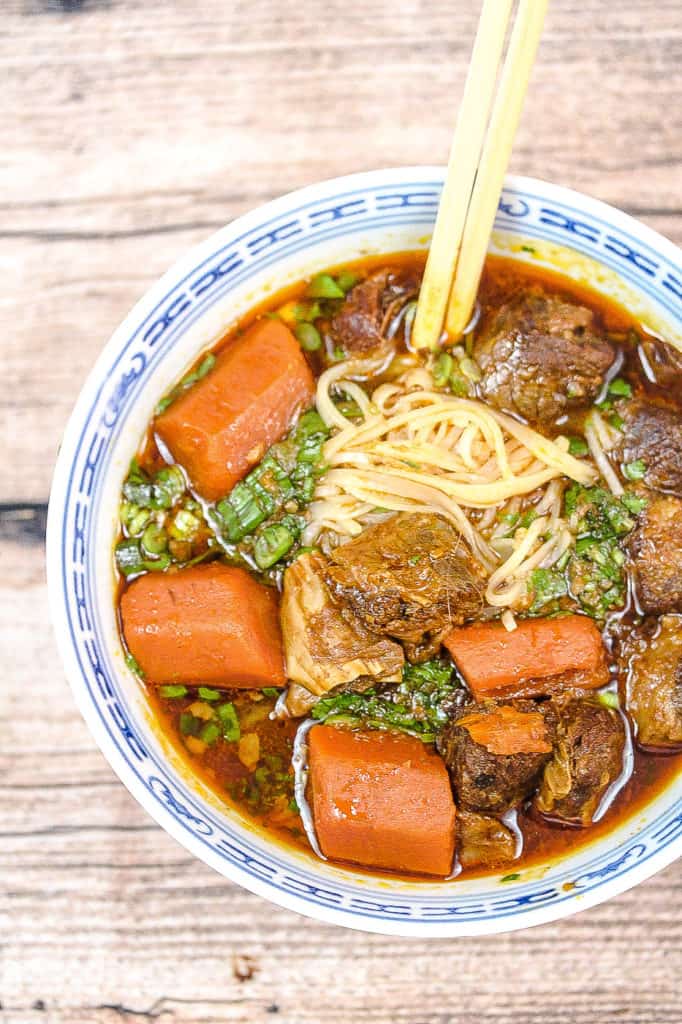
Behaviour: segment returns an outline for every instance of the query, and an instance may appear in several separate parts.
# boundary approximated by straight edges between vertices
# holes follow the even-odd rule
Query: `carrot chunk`
[[[457,725],[466,729],[474,742],[484,747],[491,753],[498,755],[511,755],[523,753],[549,753],[552,748],[544,718],[540,712],[522,711],[508,705],[502,705],[487,712],[472,712],[457,719]]]
[[[277,598],[274,591],[258,583],[243,569],[214,564],[179,570],[174,573],[149,573],[132,582],[121,598],[122,625],[127,646],[150,682],[163,683],[180,681],[188,683],[206,682],[218,687],[257,688],[268,685],[283,685],[285,679],[282,643],[278,619]]]
[[[314,391],[314,380],[310,369],[293,334],[282,322],[265,319],[258,322],[241,337],[227,345],[208,374],[176,399],[155,421],[155,430],[177,462],[184,467],[197,491],[206,499],[212,501],[222,498],[263,456],[266,450],[286,433],[297,413],[311,402]]]
[[[580,614],[553,619],[530,619],[520,622],[515,630],[509,632],[499,623],[484,623],[454,629],[446,637],[444,642],[476,700],[500,696],[540,696],[573,687],[592,689],[602,686],[610,679],[600,631],[592,620]]]
[[[451,871],[454,853],[455,829],[455,807],[446,768],[442,760],[414,737],[378,732],[357,732],[319,724],[309,733],[309,759],[313,815],[320,848],[327,857],[367,866],[405,872],[445,876]]]

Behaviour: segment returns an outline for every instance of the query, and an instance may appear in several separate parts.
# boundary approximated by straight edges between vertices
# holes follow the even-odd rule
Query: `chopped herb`
[[[261,693],[266,697],[270,698],[279,696],[281,691],[276,687],[265,687],[261,689]]]
[[[276,523],[265,527],[256,538],[253,549],[254,558],[259,568],[263,570],[268,569],[286,555],[295,544],[296,536],[289,528],[281,523]]]
[[[167,684],[159,688],[159,695],[165,699],[176,699],[181,698],[187,695],[188,689],[185,685],[179,684]]]
[[[415,554],[408,559],[408,564],[412,566],[418,564],[421,559],[421,555]]]
[[[624,421],[622,417],[617,413],[613,412],[609,418],[609,422],[612,427],[617,430],[621,430],[624,425]]]
[[[136,658],[129,652],[127,652],[124,659],[126,665],[130,671],[142,678],[144,678],[144,673]]]
[[[648,503],[647,499],[643,496],[638,495],[631,492],[626,492],[620,497],[621,502],[632,514],[637,515],[646,507]]]
[[[612,396],[630,398],[632,395],[632,389],[630,384],[622,378],[616,378],[608,384],[608,394]]]
[[[434,383],[437,387],[445,387],[448,382],[454,366],[454,361],[451,355],[446,352],[441,352],[435,361],[432,370],[432,375]]]
[[[223,738],[229,742],[237,742],[240,738],[241,733],[238,716],[233,703],[230,702],[217,706],[216,712],[220,725]]]
[[[182,712],[179,718],[179,727],[180,731],[183,736],[198,736],[203,726],[202,720],[196,717],[191,712]]]
[[[315,302],[311,303],[298,303],[294,304],[292,312],[295,320],[299,322],[303,321],[308,322],[312,322],[321,316],[321,309],[319,303]]]
[[[358,275],[348,270],[344,270],[337,274],[335,279],[338,286],[345,294],[358,282]]]
[[[322,341],[320,333],[314,325],[304,321],[297,323],[294,333],[304,351],[311,352],[319,350],[322,345]]]
[[[378,693],[373,687],[362,693],[344,693],[320,699],[311,712],[313,717],[331,724],[367,727],[373,729],[397,730],[416,736],[425,742],[431,742],[447,720],[453,699],[460,687],[451,666],[442,661],[432,661],[417,665],[405,665],[402,683]]]
[[[571,592],[586,613],[598,619],[603,619],[612,608],[624,606],[626,585],[624,565],[625,557],[619,546],[619,540],[631,531],[635,524],[632,512],[635,507],[629,494],[626,500],[618,499],[602,487],[587,488],[574,483],[566,492],[564,500],[564,513],[578,538],[575,549],[568,566],[568,575]]]
[[[221,698],[221,692],[212,688],[200,686],[197,691],[200,699],[207,702],[215,702]]]
[[[210,746],[220,737],[221,733],[220,726],[214,721],[208,721],[203,727],[199,735],[200,740]]]
[[[638,481],[643,479],[647,471],[647,465],[641,458],[630,463],[624,464],[622,468],[624,476],[631,481]]]
[[[294,813],[299,814],[300,810],[297,802],[295,798],[291,798],[288,804],[288,809]]]
[[[589,451],[589,447],[583,438],[575,436],[569,437],[569,445],[568,450],[570,455],[577,457],[582,457],[587,455]]]
[[[597,697],[602,705],[609,708],[616,709],[620,707],[619,697],[616,692],[609,690],[598,692]]]
[[[345,359],[346,355],[345,351],[342,347],[336,346],[333,350],[332,355],[334,360],[339,361]]]
[[[450,388],[453,394],[457,397],[468,397],[470,392],[470,385],[468,380],[463,376],[455,372],[453,372],[450,377]]]
[[[518,872],[513,872],[502,877],[500,880],[503,883],[519,880],[522,875]]]
[[[518,526],[526,529],[539,517],[535,508],[529,508],[521,515],[518,521]]]
[[[344,298],[345,292],[330,274],[320,273],[313,278],[306,290],[306,294],[312,298],[323,299],[333,299]]]
[[[543,607],[568,593],[568,585],[564,573],[552,568],[536,568],[531,574],[528,587],[533,596],[533,601],[529,610],[530,614],[537,614]]]
[[[527,252],[532,254],[536,254],[536,249],[534,247],[527,245],[523,245],[519,248],[524,252]]]

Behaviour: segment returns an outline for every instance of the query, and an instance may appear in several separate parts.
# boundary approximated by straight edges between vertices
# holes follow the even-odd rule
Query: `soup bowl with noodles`
[[[119,493],[158,402],[233,325],[277,293],[324,270],[387,254],[426,251],[442,185],[442,168],[417,167],[370,172],[320,183],[275,201],[231,223],[183,258],[145,295],[113,335],[84,386],[68,426],[55,472],[48,525],[48,571],[51,607],[60,649],[76,700],[98,744],[125,785],[159,824],[196,856],[238,884],[282,906],[322,920],[368,931],[417,936],[454,936],[503,932],[560,918],[616,895],[671,863],[682,852],[682,788],[677,773],[669,770],[660,786],[588,842],[506,870],[446,882],[375,873],[320,859],[264,830],[235,803],[227,804],[201,774],[195,774],[161,728],[121,643],[116,602],[118,580],[111,554],[119,532]],[[532,568],[559,560],[572,541],[562,525],[558,472],[589,487],[597,473],[572,455],[566,443],[549,440],[515,416],[456,395],[445,400],[421,366],[407,360],[399,376],[377,380],[369,395],[360,384],[377,370],[361,358],[327,366],[316,380],[316,406],[332,435],[325,448],[326,474],[315,495],[301,541],[313,544],[331,525],[351,535],[366,526],[380,490],[384,513],[437,511],[462,534],[486,572],[486,605],[509,615]],[[560,274],[573,285],[619,305],[651,335],[679,344],[682,338],[682,262],[677,247],[617,210],[569,190],[537,180],[508,177],[502,194],[489,251],[533,272]],[[491,510],[541,487],[545,490],[521,547],[506,549]],[[586,442],[606,483],[613,425],[599,415],[586,429]],[[409,452],[432,453],[429,473],[411,473]],[[448,432],[457,437],[457,464],[442,457]],[[342,391],[358,415],[346,416],[335,398]],[[378,455],[390,469],[376,482]],[[473,504],[480,510],[474,518],[460,511]]]

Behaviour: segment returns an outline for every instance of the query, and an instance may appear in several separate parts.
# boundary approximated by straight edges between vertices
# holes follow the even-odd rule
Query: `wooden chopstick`
[[[514,139],[549,0],[520,0],[497,93],[495,89],[505,38],[514,0],[484,0],[471,60],[449,157],[448,167],[420,293],[412,339],[415,348],[437,348],[444,326],[451,337],[458,338],[471,318],[483,264]]]
[[[436,348],[440,338],[464,230],[465,222],[491,109],[508,25],[514,0],[484,0],[450,152],[448,166],[420,293],[411,343],[417,348]]]
[[[520,0],[498,91],[493,107],[490,122],[466,219],[459,257],[447,312],[446,329],[450,338],[459,338],[470,321],[507,167],[540,37],[549,0]]]

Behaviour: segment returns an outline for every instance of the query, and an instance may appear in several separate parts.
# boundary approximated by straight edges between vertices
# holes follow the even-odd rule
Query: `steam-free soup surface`
[[[200,779],[278,840],[359,868],[434,879],[496,871],[512,882],[532,863],[548,862],[603,834],[650,801],[679,771],[682,754],[682,425],[682,355],[670,344],[645,332],[626,311],[554,274],[490,257],[481,285],[476,315],[464,337],[424,356],[411,350],[410,337],[423,266],[421,254],[398,254],[331,269],[268,300],[221,340],[160,402],[121,492],[121,535],[116,545],[122,641],[158,724]]]

